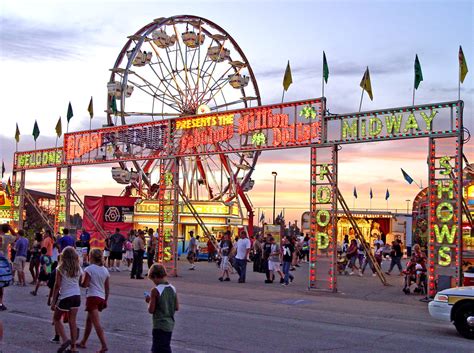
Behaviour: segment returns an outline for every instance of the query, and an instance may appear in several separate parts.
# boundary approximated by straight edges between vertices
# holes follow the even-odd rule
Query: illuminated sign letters
[[[50,167],[61,165],[62,161],[62,149],[50,149],[37,151],[19,152],[15,153],[15,169],[30,169]]]

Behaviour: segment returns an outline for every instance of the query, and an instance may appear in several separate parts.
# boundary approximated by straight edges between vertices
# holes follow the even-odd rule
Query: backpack
[[[0,288],[8,287],[11,283],[13,279],[11,266],[6,257],[0,256]]]

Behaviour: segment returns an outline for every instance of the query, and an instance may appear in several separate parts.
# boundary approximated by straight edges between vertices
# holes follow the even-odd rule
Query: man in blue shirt
[[[20,286],[26,286],[25,280],[24,267],[26,263],[27,253],[29,245],[29,241],[24,236],[24,231],[19,229],[18,233],[18,237],[15,243],[15,247],[14,248],[16,252],[14,263],[14,268],[18,274],[18,282]]]
[[[68,247],[66,246],[71,246],[75,248],[75,239],[71,236],[69,234],[69,230],[66,228],[64,228],[63,231],[63,235],[58,241],[59,246],[60,248],[60,252],[62,252],[64,248]]]

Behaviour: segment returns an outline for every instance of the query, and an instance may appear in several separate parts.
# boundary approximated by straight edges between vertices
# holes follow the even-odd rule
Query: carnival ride
[[[113,126],[160,120],[213,112],[220,112],[262,105],[256,80],[249,62],[237,42],[223,29],[214,23],[201,17],[187,15],[156,19],[131,35],[119,54],[111,71],[110,81],[107,85],[108,99],[107,124]],[[179,161],[179,186],[186,198],[192,200],[222,201],[227,204],[242,201],[246,208],[241,211],[243,218],[252,217],[253,213],[251,204],[245,192],[253,188],[251,177],[260,152],[238,152],[225,154],[208,154],[209,151],[219,151],[226,142],[217,142],[209,145],[195,147],[196,156],[181,157]],[[158,198],[159,188],[159,159],[149,159],[144,161],[122,162],[112,170],[112,176],[118,183],[127,184],[123,194],[128,195],[133,193],[148,199]]]

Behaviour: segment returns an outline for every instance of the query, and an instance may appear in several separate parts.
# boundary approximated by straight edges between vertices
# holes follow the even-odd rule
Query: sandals
[[[59,348],[58,347],[57,353],[64,353],[69,346],[70,346],[71,342],[72,341],[68,339],[68,341],[67,339],[64,343],[63,342]]]

